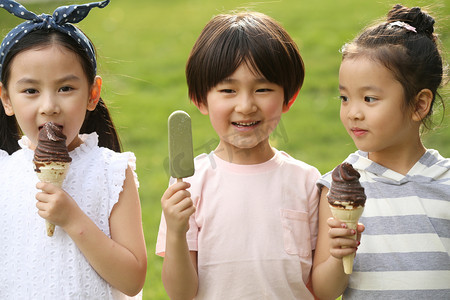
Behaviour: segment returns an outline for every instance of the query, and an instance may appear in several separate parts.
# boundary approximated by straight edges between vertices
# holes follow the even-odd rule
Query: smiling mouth
[[[260,123],[260,121],[255,121],[251,122],[232,122],[232,125],[239,127],[251,127],[256,125]]]

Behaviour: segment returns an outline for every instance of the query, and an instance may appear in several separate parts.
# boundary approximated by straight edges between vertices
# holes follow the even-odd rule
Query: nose
[[[235,108],[236,112],[238,112],[244,114],[249,114],[255,112],[256,112],[257,108],[254,97],[251,93],[243,93],[237,98],[237,103]]]
[[[352,120],[362,120],[364,117],[363,111],[360,103],[355,101],[349,101],[342,107],[345,107],[344,110],[348,118]]]
[[[56,96],[49,94],[43,94],[41,100],[40,109],[40,113],[46,115],[52,115],[56,114],[60,112],[60,107],[56,98]]]

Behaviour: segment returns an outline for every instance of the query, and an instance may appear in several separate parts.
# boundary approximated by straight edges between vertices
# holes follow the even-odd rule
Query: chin
[[[368,147],[364,145],[358,145],[356,142],[355,145],[356,146],[358,150],[369,153],[374,152],[378,151],[377,150],[371,147]]]

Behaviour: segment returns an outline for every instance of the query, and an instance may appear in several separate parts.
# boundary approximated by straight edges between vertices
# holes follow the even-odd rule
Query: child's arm
[[[110,218],[110,225],[111,239],[103,233],[87,215],[81,210],[73,199],[61,189],[50,184],[38,183],[36,187],[44,191],[35,195],[38,201],[37,205],[40,210],[39,214],[60,227],[69,235],[92,266],[100,276],[117,289],[128,295],[136,295],[142,289],[145,280],[147,264],[147,258],[141,218],[141,211],[138,192],[131,169],[128,166],[122,192],[119,196],[119,200],[112,210]],[[42,208],[53,204],[54,208],[47,210]]]
[[[190,185],[185,182],[177,182],[168,188],[161,199],[161,203],[166,221],[167,227],[166,242],[166,246],[162,270],[162,280],[167,293],[171,299],[193,299],[197,293],[198,286],[197,263],[197,252],[189,251],[186,238],[186,234],[189,228],[189,218],[195,212],[195,208],[190,197],[190,193],[186,190]]]
[[[349,275],[344,273],[342,259],[344,256],[355,252],[358,244],[359,238],[356,241],[345,237],[352,234],[351,230],[346,228],[342,222],[333,218],[328,203],[327,197],[328,189],[323,186],[319,207],[319,227],[318,238],[314,258],[312,274],[312,283],[315,295],[322,300],[329,299],[335,299],[341,295],[347,286]],[[363,232],[363,226],[358,225],[358,232]],[[340,248],[346,246],[351,248]]]

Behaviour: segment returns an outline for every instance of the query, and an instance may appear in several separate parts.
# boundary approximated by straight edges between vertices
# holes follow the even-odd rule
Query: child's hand
[[[161,200],[161,205],[163,210],[167,225],[167,230],[175,233],[184,234],[188,231],[189,227],[189,219],[191,215],[195,212],[195,208],[192,201],[190,197],[191,195],[187,190],[190,186],[190,184],[186,182],[177,182],[169,187],[165,192]]]
[[[326,221],[330,228],[328,234],[330,238],[330,254],[334,257],[340,259],[349,254],[356,252],[357,248],[360,243],[361,234],[365,229],[363,224],[358,224],[356,231],[353,229],[348,229],[345,223],[337,219],[333,218],[330,218]],[[350,238],[349,236],[353,236],[356,232],[357,234],[357,239],[355,240]]]
[[[37,182],[36,188],[42,190],[36,194],[38,213],[41,217],[49,221],[51,223],[63,227],[69,223],[72,217],[76,212],[80,210],[76,202],[62,189],[50,183]]]

